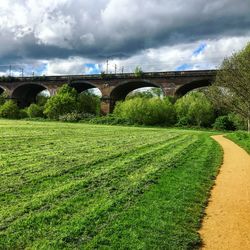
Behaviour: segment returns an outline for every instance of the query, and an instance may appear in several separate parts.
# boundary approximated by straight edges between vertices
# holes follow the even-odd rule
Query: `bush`
[[[89,93],[81,93],[78,97],[78,112],[81,113],[85,113],[94,114],[96,115],[100,114],[100,98],[97,96],[93,94]]]
[[[65,84],[59,89],[57,94],[49,99],[45,105],[45,108],[44,113],[48,118],[53,119],[59,119],[59,116],[65,115],[69,113],[72,113],[77,112],[77,94],[76,90],[72,88]]]
[[[8,98],[8,94],[7,96],[6,92],[3,92],[0,96],[0,106],[4,104],[7,100]]]
[[[30,118],[35,118],[39,117],[43,118],[44,116],[43,111],[44,111],[43,107],[36,104],[31,104],[27,109],[27,113]]]
[[[133,98],[117,104],[114,111],[115,116],[128,120],[131,124],[154,125],[171,125],[175,123],[176,119],[174,107],[168,99],[152,98],[151,99],[145,98]]]
[[[177,114],[178,120],[178,124],[182,124],[184,120],[187,125],[189,125],[202,126],[207,127],[211,126],[214,120],[214,110],[212,105],[210,102],[203,93],[197,92],[192,92],[182,97],[182,98],[176,101],[175,106]]]
[[[70,113],[69,113],[62,115],[59,116],[59,121],[68,122],[77,122],[81,120],[81,114],[74,112]]]
[[[28,108],[19,110],[19,118],[22,119],[28,118],[27,109]]]
[[[213,123],[213,128],[217,130],[235,130],[236,128],[233,121],[231,120],[230,120],[229,116],[221,116],[217,117],[214,124]]]
[[[0,117],[11,119],[17,119],[21,116],[20,115],[19,109],[16,103],[12,100],[9,100],[5,102],[0,108]]]
[[[247,130],[247,120],[243,118],[239,115],[234,113],[229,113],[228,116],[229,118],[233,123],[235,127],[235,130]]]

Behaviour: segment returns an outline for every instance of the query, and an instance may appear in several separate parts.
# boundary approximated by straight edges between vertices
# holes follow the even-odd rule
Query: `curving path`
[[[224,161],[219,174],[216,180],[215,185],[211,193],[211,197],[206,210],[206,215],[203,221],[202,228],[199,230],[203,241],[203,245],[202,249],[209,249],[214,250],[218,249],[222,250],[226,249],[231,250],[250,250],[250,156],[236,144],[220,135],[213,137],[222,147],[224,151]]]

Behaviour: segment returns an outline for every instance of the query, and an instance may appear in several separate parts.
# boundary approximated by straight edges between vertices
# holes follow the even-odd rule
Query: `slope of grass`
[[[234,132],[226,135],[226,137],[230,139],[236,143],[243,148],[250,154],[250,134],[246,132],[242,131],[236,131],[238,132]]]
[[[82,124],[47,123],[16,121],[0,121],[0,167],[0,245],[2,249],[92,249],[96,248],[121,249],[186,249],[196,247],[200,241],[197,232],[209,192],[221,161],[221,149],[207,134],[202,132],[144,128],[97,126]]]

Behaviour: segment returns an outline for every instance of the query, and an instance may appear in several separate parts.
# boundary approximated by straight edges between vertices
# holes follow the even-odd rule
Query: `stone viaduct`
[[[52,76],[28,77],[0,77],[0,93],[5,91],[10,98],[17,100],[18,104],[22,107],[28,106],[33,102],[35,102],[37,94],[44,90],[48,90],[51,96],[54,95],[59,87],[66,83],[77,90],[79,93],[92,88],[98,88],[102,94],[101,101],[101,110],[104,115],[112,111],[117,101],[125,99],[128,93],[136,89],[143,87],[157,87],[162,89],[163,93],[167,96],[181,96],[186,94],[187,92],[197,88],[208,86],[212,83],[216,75],[217,70],[200,70],[198,71],[180,71],[158,72],[153,72],[143,73],[139,76],[132,73],[116,74],[82,75]]]

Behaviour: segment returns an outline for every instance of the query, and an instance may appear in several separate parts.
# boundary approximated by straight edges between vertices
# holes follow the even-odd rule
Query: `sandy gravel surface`
[[[242,249],[246,250],[250,250],[250,157],[247,152],[242,149],[234,143],[220,135],[212,137],[222,146],[224,153],[224,160],[222,165],[214,187],[212,191],[210,200],[207,208],[206,209],[206,215],[204,219],[200,233],[204,244],[202,249],[209,249],[214,250],[218,249],[223,250],[223,249],[238,250]]]

